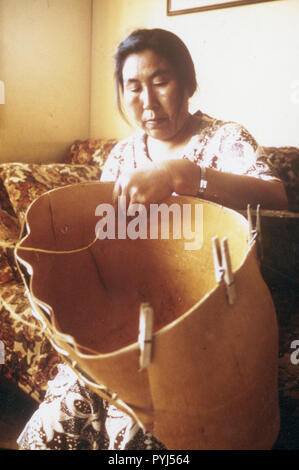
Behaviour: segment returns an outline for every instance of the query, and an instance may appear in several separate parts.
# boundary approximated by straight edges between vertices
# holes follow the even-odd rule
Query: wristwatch
[[[201,177],[200,179],[198,193],[201,195],[206,191],[207,187],[206,171],[206,167],[204,165],[200,165],[201,171]]]

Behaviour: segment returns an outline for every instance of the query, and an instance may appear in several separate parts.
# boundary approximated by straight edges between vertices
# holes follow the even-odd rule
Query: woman
[[[245,208],[248,203],[255,207],[259,202],[262,208],[282,209],[287,207],[287,200],[282,182],[272,175],[263,155],[263,150],[243,127],[234,123],[225,123],[208,117],[200,112],[191,115],[188,110],[188,101],[197,88],[194,65],[189,52],[183,42],[173,33],[159,29],[137,30],[121,43],[116,53],[115,70],[118,103],[122,113],[120,91],[126,107],[131,113],[136,123],[141,130],[114,148],[105,166],[101,181],[116,180],[114,196],[125,195],[131,203],[158,203],[166,199],[173,193],[203,197],[226,206],[238,209]]]
[[[191,115],[188,110],[188,101],[196,89],[194,65],[186,47],[175,34],[159,29],[135,31],[119,45],[116,55],[116,82],[118,103],[122,114],[121,97],[140,129],[128,139],[117,144],[110,154],[102,174],[101,181],[115,181],[114,198],[126,196],[128,204],[135,203],[148,204],[162,202],[173,193],[197,196],[235,208],[245,208],[249,202],[253,206],[259,203],[265,208],[286,208],[286,197],[282,183],[272,174],[264,159],[262,150],[253,138],[242,126],[213,119],[199,112]],[[152,435],[143,432],[131,418],[107,403],[85,386],[67,366],[61,366],[57,376],[50,384],[45,400],[29,422],[18,441],[22,449],[158,449],[164,447]]]

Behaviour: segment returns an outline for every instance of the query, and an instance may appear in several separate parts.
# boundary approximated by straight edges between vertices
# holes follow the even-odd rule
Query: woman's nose
[[[142,102],[144,110],[145,109],[151,109],[158,106],[158,101],[155,92],[152,88],[153,87],[145,87],[142,92],[141,95]]]

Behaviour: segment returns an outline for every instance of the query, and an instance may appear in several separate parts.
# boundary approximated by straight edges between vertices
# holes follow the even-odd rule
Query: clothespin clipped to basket
[[[139,363],[140,367],[140,371],[146,368],[150,365],[152,358],[153,329],[153,323],[154,313],[152,308],[149,303],[141,303],[140,307],[139,324],[139,335],[138,339],[140,351]]]
[[[259,260],[262,260],[263,258],[262,238],[261,227],[260,208],[260,204],[257,205],[256,213],[256,217],[255,228],[253,226],[251,208],[249,203],[247,206],[247,216],[249,228],[248,226],[249,233],[248,236],[248,242],[250,246],[252,244],[255,239],[257,243],[257,251]]]
[[[223,281],[225,282],[227,294],[228,302],[232,305],[236,300],[236,292],[229,251],[227,238],[222,239],[220,246],[219,238],[216,236],[212,238],[213,253],[214,261],[216,282],[219,283]]]

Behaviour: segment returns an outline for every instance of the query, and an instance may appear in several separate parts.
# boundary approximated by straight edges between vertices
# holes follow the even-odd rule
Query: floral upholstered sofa
[[[57,365],[62,362],[62,358],[57,354],[43,334],[39,324],[33,315],[25,290],[14,260],[13,249],[0,247],[0,340],[4,343],[5,357],[4,364],[0,365],[0,376],[13,381],[24,391],[39,403],[43,399],[47,386],[47,382],[57,374]],[[89,140],[82,142],[75,142],[68,151],[64,163],[43,164],[19,163],[5,163],[0,165],[0,240],[12,244],[18,240],[21,233],[26,211],[33,200],[52,189],[66,185],[90,181],[99,181],[101,174],[101,169],[112,147],[116,144],[116,140]]]
[[[15,265],[12,248],[5,249],[0,247],[0,339],[5,345],[5,361],[0,367],[0,376],[12,381],[39,403],[44,397],[48,381],[56,375],[58,366],[62,359],[42,333],[41,328],[33,314],[21,280]],[[115,140],[90,140],[74,142],[67,153],[64,163],[43,164],[11,163],[0,164],[0,240],[13,244],[19,237],[27,208],[32,201],[48,190],[65,185],[89,181],[99,181],[101,174],[101,170],[112,147],[116,144]],[[292,147],[283,148],[266,148],[268,160],[285,183],[289,201],[289,211],[299,211],[299,199],[298,195],[299,179],[299,149]],[[297,379],[295,370],[289,367],[289,345],[291,340],[296,338],[295,328],[299,340],[298,319],[296,324],[286,332],[287,336],[281,338],[281,352],[282,376],[294,385]]]

